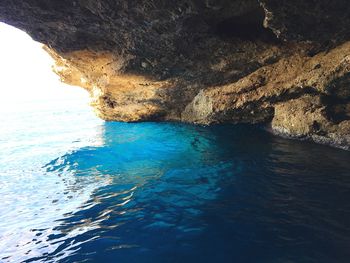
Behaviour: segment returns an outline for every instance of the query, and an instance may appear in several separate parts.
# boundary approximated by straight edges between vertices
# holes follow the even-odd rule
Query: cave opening
[[[73,101],[89,110],[89,95],[85,90],[69,86],[61,82],[59,78],[52,70],[54,61],[43,48],[43,44],[35,41],[26,33],[17,28],[4,23],[0,23],[0,58],[0,70],[1,74],[0,85],[0,112],[5,113],[30,111],[32,109],[38,109],[45,104],[47,108],[51,104],[52,108],[59,107],[64,104],[74,104]]]
[[[280,42],[276,35],[272,31],[272,30],[263,26],[263,23],[265,18],[265,14],[263,9],[259,7],[244,14],[239,16],[234,16],[226,19],[218,23],[215,27],[215,33],[224,39],[238,38],[238,39],[250,41],[258,41],[258,40],[269,43],[274,43],[276,44]]]

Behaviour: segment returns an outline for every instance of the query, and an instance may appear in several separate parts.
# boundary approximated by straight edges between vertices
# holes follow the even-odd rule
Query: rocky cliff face
[[[85,88],[91,93],[92,104],[101,118],[108,120],[130,121],[159,120],[173,120],[207,124],[224,122],[267,123],[274,132],[287,136],[310,139],[348,149],[350,144],[350,6],[346,0],[325,1],[279,0],[106,0],[1,0],[0,5],[0,20],[26,31],[36,40],[45,44],[48,52],[55,58],[56,64],[55,70],[64,82]]]

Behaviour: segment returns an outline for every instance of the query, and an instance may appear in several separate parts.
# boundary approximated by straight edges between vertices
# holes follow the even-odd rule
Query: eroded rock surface
[[[269,124],[274,132],[287,136],[310,139],[348,149],[350,144],[350,89],[350,6],[346,0],[325,1],[275,0],[183,0],[176,1],[164,0],[61,0],[1,0],[0,5],[0,20],[26,31],[35,39],[45,44],[45,48],[56,61],[55,70],[64,82],[83,87],[90,92],[93,106],[100,117],[106,120],[131,121],[158,120],[184,121],[205,124],[227,122],[264,123]]]

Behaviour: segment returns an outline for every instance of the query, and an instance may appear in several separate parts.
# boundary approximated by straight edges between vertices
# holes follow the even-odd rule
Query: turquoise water
[[[0,262],[150,262],[154,263],[183,262],[350,262],[350,153],[323,146],[273,137],[258,127],[228,125],[205,127],[171,123],[106,123],[97,119],[86,105],[79,104],[74,100],[61,100],[50,102],[37,102],[22,106],[20,110],[11,110],[0,116]]]

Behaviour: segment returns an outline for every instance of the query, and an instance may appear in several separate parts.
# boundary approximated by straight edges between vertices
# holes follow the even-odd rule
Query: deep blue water
[[[87,107],[75,107],[76,102],[37,105],[37,110],[13,112],[0,115],[0,262],[135,262],[139,263],[200,262],[350,262],[350,153],[320,145],[277,138],[257,127],[228,125],[205,127],[171,123],[105,123],[95,118]]]

